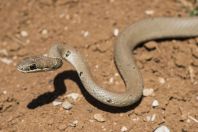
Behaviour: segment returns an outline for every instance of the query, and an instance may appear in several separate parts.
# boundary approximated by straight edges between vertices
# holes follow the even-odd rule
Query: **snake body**
[[[169,18],[161,17],[157,18],[146,19],[138,22],[132,25],[127,28],[118,36],[114,49],[114,56],[117,67],[125,83],[126,87],[125,92],[119,93],[109,91],[101,87],[93,81],[93,78],[88,67],[86,62],[82,56],[77,50],[70,46],[61,44],[56,44],[49,50],[48,57],[39,56],[27,58],[21,61],[17,68],[19,71],[26,72],[33,72],[53,70],[59,68],[62,64],[62,60],[66,60],[72,64],[76,69],[81,80],[84,86],[88,93],[98,100],[103,103],[111,106],[122,107],[126,106],[131,105],[139,101],[142,96],[143,90],[143,81],[141,75],[131,54],[131,50],[132,50],[139,44],[150,40],[157,39],[176,38],[180,38],[193,37],[198,36],[198,17],[191,17],[177,18],[173,17]]]

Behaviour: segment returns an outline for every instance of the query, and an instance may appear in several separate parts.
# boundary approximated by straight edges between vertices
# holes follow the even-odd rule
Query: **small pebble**
[[[87,37],[89,34],[89,32],[87,31],[81,31],[81,34],[85,37]]]
[[[21,36],[23,37],[27,37],[28,36],[28,32],[23,30],[23,31],[20,32]]]
[[[8,93],[7,92],[5,89],[3,92],[4,95]]]
[[[153,15],[155,13],[154,10],[146,10],[145,13],[147,15]]]
[[[113,35],[115,36],[118,36],[119,32],[119,29],[115,28],[113,31]]]
[[[94,114],[94,119],[99,122],[105,122],[106,120],[102,114]]]
[[[121,132],[125,132],[129,129],[125,126],[122,126],[121,131]]]
[[[154,132],[170,132],[169,128],[164,125],[161,125],[161,126],[154,130]]]
[[[153,57],[154,56],[152,52],[145,52],[145,53],[140,55],[139,58],[140,60],[145,61],[150,61]]]
[[[48,34],[48,30],[47,29],[43,29],[41,33],[43,35],[47,35]]]
[[[95,121],[91,119],[88,121],[92,123]]]
[[[75,102],[79,99],[80,95],[81,94],[75,93],[71,93],[65,96]]]
[[[63,103],[61,101],[55,100],[51,103],[55,106],[60,105]]]
[[[70,110],[73,106],[70,102],[66,101],[65,100],[62,104],[62,107],[67,110]]]
[[[76,127],[78,123],[78,120],[77,120],[73,121],[73,122],[69,124],[69,126],[74,127]]]
[[[146,43],[145,42],[144,46],[146,49],[151,50],[156,49],[157,45],[158,44],[154,41],[151,41]]]
[[[156,116],[156,114],[152,114],[154,115],[150,115],[146,116],[146,121],[151,122],[149,121],[153,122],[155,120]]]
[[[160,84],[164,84],[165,83],[165,79],[161,77],[158,78]]]
[[[109,80],[109,84],[112,84],[114,82],[114,78],[112,76]]]
[[[9,65],[10,64],[13,62],[11,59],[4,58],[0,58],[0,61],[4,63]]]
[[[156,100],[155,99],[152,103],[152,107],[156,107],[159,106],[159,102]]]
[[[143,91],[143,96],[149,96],[153,94],[154,90],[151,88],[145,88]]]

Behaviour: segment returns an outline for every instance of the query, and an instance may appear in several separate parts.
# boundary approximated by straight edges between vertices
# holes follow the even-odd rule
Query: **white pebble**
[[[152,103],[152,107],[156,107],[160,105],[159,104],[158,100],[154,100]]]
[[[91,119],[88,121],[92,123],[95,121]]]
[[[4,63],[9,65],[10,64],[13,62],[11,59],[4,58],[0,58],[0,61]]]
[[[125,126],[122,126],[121,131],[121,132],[125,132],[129,129]]]
[[[151,88],[145,88],[143,91],[143,95],[145,96],[149,96],[153,94],[154,90]]]
[[[115,73],[115,76],[118,77],[120,75],[117,73]]]
[[[60,105],[63,103],[61,101],[55,100],[51,103],[55,106]]]
[[[113,31],[113,35],[115,36],[118,36],[119,32],[119,29],[115,28]]]
[[[94,114],[94,119],[99,122],[105,122],[106,120],[102,114]]]
[[[21,36],[23,37],[27,37],[28,36],[28,32],[23,30],[23,31],[20,32]]]
[[[165,83],[165,79],[161,77],[158,78],[160,84],[164,84]]]
[[[81,31],[81,34],[85,37],[87,37],[89,34],[89,32],[87,31]]]
[[[43,29],[41,33],[43,35],[47,35],[48,34],[48,30],[47,29]]]
[[[76,127],[78,123],[78,120],[76,120],[71,123],[69,123],[69,126],[74,127]]]
[[[3,94],[7,94],[7,91],[5,90],[4,89]]]
[[[154,132],[170,132],[169,128],[164,125],[161,125],[161,126],[154,130]]]
[[[62,107],[67,110],[70,110],[73,106],[70,102],[66,101],[65,100],[62,104]]]
[[[95,65],[95,68],[98,69],[99,67],[99,65]]]
[[[131,120],[135,121],[138,121],[139,119],[139,117],[134,118]]]
[[[112,76],[109,80],[109,84],[112,84],[114,82],[114,78]]]
[[[146,10],[145,13],[147,15],[153,15],[154,14],[154,10]]]
[[[80,95],[77,93],[71,93],[65,96],[71,99],[76,102],[77,100],[78,98],[79,100]]]
[[[156,114],[152,114],[154,115],[150,115],[146,116],[146,119],[149,123],[149,121],[153,122],[155,120],[156,116]]]

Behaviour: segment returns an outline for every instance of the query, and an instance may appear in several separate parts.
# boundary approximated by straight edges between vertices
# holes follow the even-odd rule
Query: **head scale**
[[[18,64],[17,69],[22,72],[28,73],[32,72],[36,72],[49,71],[57,69],[62,66],[62,60],[59,58],[54,58],[42,56],[38,56],[34,57],[29,57],[24,59]]]

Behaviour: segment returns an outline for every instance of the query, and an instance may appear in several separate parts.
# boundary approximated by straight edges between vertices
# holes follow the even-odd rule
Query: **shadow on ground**
[[[109,106],[102,103],[98,101],[94,98],[87,92],[83,86],[83,85],[80,80],[76,71],[71,70],[69,71],[65,71],[57,75],[54,80],[54,88],[55,88],[53,92],[47,92],[43,94],[38,96],[37,98],[32,100],[27,106],[30,109],[34,109],[43,105],[48,104],[55,100],[57,97],[66,93],[66,89],[67,89],[64,83],[64,80],[67,79],[73,80],[73,81],[77,83],[77,84],[80,88],[83,95],[89,103],[90,103],[94,106],[102,110],[107,111],[113,113],[119,113],[126,112],[135,108],[141,101],[131,106],[123,107],[122,108]]]

